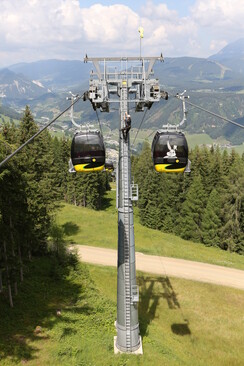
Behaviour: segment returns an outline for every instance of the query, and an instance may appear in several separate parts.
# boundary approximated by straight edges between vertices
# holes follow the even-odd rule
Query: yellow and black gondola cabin
[[[72,163],[76,172],[90,172],[103,171],[105,163],[105,148],[102,135],[101,135],[100,131],[89,131],[85,132],[78,132],[74,135],[71,146],[71,157]]]
[[[185,136],[182,132],[174,131],[157,131],[154,137],[152,144],[152,155],[154,166],[156,171],[160,173],[182,173],[185,171],[188,161],[188,145]]]

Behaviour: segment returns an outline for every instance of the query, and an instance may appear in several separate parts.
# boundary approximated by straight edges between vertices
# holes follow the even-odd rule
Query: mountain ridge
[[[156,77],[158,77],[161,83],[170,88],[181,88],[195,90],[201,89],[230,90],[239,91],[244,89],[244,38],[241,39],[226,46],[218,53],[207,58],[187,57],[180,57],[174,58],[170,57],[166,57],[163,64],[156,63],[154,68]],[[62,91],[66,91],[70,88],[78,88],[82,83],[86,82],[88,87],[89,74],[93,66],[91,63],[85,63],[80,60],[66,60],[51,59],[47,60],[43,60],[27,63],[21,63],[10,65],[7,69],[13,72],[22,78],[30,80],[40,86],[55,92]]]
[[[243,41],[236,42],[225,47],[218,53],[208,58],[186,57],[171,58],[166,56],[164,63],[156,63],[154,69],[155,76],[159,79],[162,89],[173,95],[186,89],[194,103],[234,120],[244,117],[244,74],[240,68],[244,63],[241,56],[244,51],[244,38]],[[10,106],[18,111],[28,103],[37,118],[47,117],[52,119],[57,112],[67,107],[66,97],[69,90],[75,93],[81,93],[89,88],[89,73],[92,67],[91,63],[87,63],[77,60],[57,60],[53,59],[12,65],[7,69],[0,69],[0,93],[2,105]],[[187,131],[191,133],[201,133],[204,129],[212,138],[223,134],[229,137],[233,137],[233,142],[243,142],[243,131],[236,131],[233,125],[223,130],[223,122],[201,112],[197,111],[188,115],[189,123]],[[181,109],[179,103],[171,98],[169,102],[153,106],[154,114],[149,116],[147,122],[149,128],[160,128],[163,123],[174,123],[181,119]],[[76,116],[82,120],[94,121],[94,111],[88,103],[83,103],[76,106],[75,110]],[[107,121],[112,129],[117,127],[117,113],[104,113],[101,117],[104,121]],[[21,82],[28,93],[21,93]],[[138,123],[133,115],[134,126],[137,127]],[[7,77],[9,77],[11,88],[8,89]],[[235,54],[236,59],[231,59],[231,54]],[[12,92],[20,92],[18,96]],[[5,80],[3,75],[5,72]]]
[[[218,53],[211,56],[207,59],[218,62],[233,70],[234,69],[239,73],[243,75],[244,75],[244,38],[241,38],[236,41],[229,44],[219,51]]]
[[[45,93],[50,91],[44,87],[41,83],[35,80],[31,80],[27,79],[24,75],[16,73],[6,68],[0,70],[0,94],[1,98],[6,98],[12,100],[26,99],[26,100],[35,98],[39,97]]]
[[[61,89],[64,87],[74,86],[84,81],[89,79],[89,74],[90,68],[83,61],[75,60],[66,60],[51,59],[47,60],[40,60],[35,62],[27,63],[14,64],[9,66],[9,70],[13,71],[18,74],[22,74],[31,79],[39,81],[46,87],[52,89]]]

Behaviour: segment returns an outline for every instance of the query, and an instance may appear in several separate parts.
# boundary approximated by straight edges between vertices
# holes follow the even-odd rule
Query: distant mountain
[[[42,83],[46,87],[55,90],[79,85],[85,81],[88,81],[89,77],[89,73],[91,69],[91,65],[87,63],[85,64],[81,61],[47,60],[28,63],[22,63],[13,65],[8,68],[15,73],[26,75],[25,76],[32,80],[37,80]]]
[[[221,64],[226,66],[231,70],[240,73],[244,75],[244,38],[242,38],[230,44],[229,44],[216,54],[209,57],[209,60],[221,63]]]
[[[15,110],[7,106],[3,106],[1,103],[0,108],[0,115],[6,116],[10,118],[20,120],[22,116],[22,114],[21,114]]]
[[[26,78],[25,76],[17,74],[12,71],[8,69],[2,69],[0,72],[0,97],[13,100],[27,100],[36,98],[44,94],[48,93],[48,89],[45,88],[40,82],[36,81],[32,81]]]
[[[200,90],[205,89],[240,90],[244,89],[244,74],[240,73],[236,68],[232,68],[223,64],[213,58],[206,59],[202,58],[183,57],[177,58],[166,58],[164,63],[157,62],[154,68],[155,74],[159,79],[161,84],[164,84],[169,87],[174,87],[180,89],[185,89]],[[9,69],[17,74],[21,74],[31,80],[35,80],[55,92],[60,91],[67,91],[70,89],[74,92],[74,89],[81,90],[81,86],[88,88],[89,73],[93,67],[91,63],[85,63],[82,61],[47,60],[28,63],[22,63],[10,66]]]
[[[216,90],[221,88],[221,90],[229,90],[233,88],[236,90],[244,90],[244,75],[214,60],[210,59],[185,57],[180,57],[178,58],[165,58],[164,63],[157,63],[154,68],[155,74],[160,80],[161,83],[169,87],[196,90]]]
[[[193,103],[235,120],[244,116],[243,92],[244,88],[244,73],[242,69],[244,64],[244,39],[226,46],[223,50],[207,59],[190,57],[166,58],[164,62],[156,62],[154,69],[154,75],[158,78],[163,89],[169,92],[170,96],[169,101],[153,105],[151,114],[147,118],[147,128],[160,128],[162,124],[179,122],[182,118],[181,111],[181,103],[171,96],[186,89]],[[69,90],[75,93],[81,93],[89,88],[89,73],[93,66],[89,63],[85,64],[81,61],[46,60],[29,63],[23,63],[10,66],[9,69],[0,70],[0,96],[6,96],[2,100],[2,105],[20,110],[28,103],[36,118],[40,120],[43,116],[52,119],[60,111],[67,107],[69,101],[65,100]],[[188,116],[189,123],[186,128],[189,133],[204,132],[214,137],[225,135],[233,142],[243,141],[243,135],[229,127],[224,128],[223,121],[216,119],[205,113],[194,109]],[[76,104],[75,109],[76,117],[80,116],[83,121],[96,121],[96,115],[89,102]],[[112,128],[117,128],[119,115],[115,112],[107,114],[101,114],[101,119],[108,122]],[[133,127],[138,127],[142,118],[137,112],[133,119]],[[70,122],[70,118],[67,114],[67,122]]]

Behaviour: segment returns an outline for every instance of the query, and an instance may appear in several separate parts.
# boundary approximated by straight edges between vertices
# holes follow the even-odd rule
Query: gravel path
[[[152,274],[172,276],[197,281],[232,287],[244,290],[244,271],[210,264],[180,259],[150,255],[146,255],[136,251],[136,269],[145,272],[147,272]],[[117,251],[112,249],[108,249],[88,246],[76,245],[80,259],[85,262],[102,265],[111,266],[117,266]]]

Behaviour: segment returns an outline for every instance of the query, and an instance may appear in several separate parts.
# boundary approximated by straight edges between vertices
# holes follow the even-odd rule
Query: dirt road
[[[166,275],[203,282],[232,287],[244,290],[244,271],[210,264],[166,257],[148,255],[144,255],[143,253],[136,252],[136,269],[141,271],[164,276]],[[78,255],[82,261],[95,264],[110,266],[117,266],[117,251],[112,249],[108,249],[79,245],[77,245]]]

